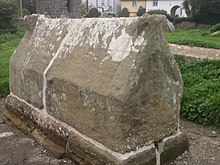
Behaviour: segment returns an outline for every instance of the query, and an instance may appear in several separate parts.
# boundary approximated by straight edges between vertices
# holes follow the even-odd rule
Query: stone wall
[[[75,18],[79,18],[80,16],[80,8],[81,0],[36,0],[36,5],[37,13],[39,14],[43,14],[47,13],[49,15],[53,18],[58,18],[61,16],[65,15],[66,17]]]
[[[127,18],[77,19],[51,19],[35,15],[25,18],[28,31],[20,43],[10,61],[10,94],[6,101],[5,117],[37,139],[48,148],[58,155],[69,155],[80,164],[120,164],[155,164],[160,160],[166,161],[166,155],[169,159],[179,155],[188,147],[187,140],[179,130],[179,114],[183,85],[180,73],[162,32],[162,28],[166,20],[164,16],[155,16],[147,15],[143,17]]]

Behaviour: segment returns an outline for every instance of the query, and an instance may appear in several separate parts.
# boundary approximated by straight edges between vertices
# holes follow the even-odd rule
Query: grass
[[[181,106],[181,116],[188,119],[192,120],[205,125],[210,125],[220,127],[220,60],[216,60],[196,61],[185,61],[180,58],[176,58],[177,62],[183,77],[184,85],[184,92],[182,101]]]
[[[190,28],[188,29],[178,29],[174,32],[166,32],[165,35],[166,38],[169,43],[184,45],[195,46],[201,47],[210,48],[220,49],[220,39],[219,35],[218,37],[216,36],[214,37],[208,34],[209,33],[209,29],[207,28]]]
[[[25,30],[24,28],[20,28],[18,32],[15,34],[0,34],[0,97],[6,96],[9,92],[9,86],[8,88],[9,81],[8,83],[9,71],[9,60],[15,49],[19,43],[25,32]]]

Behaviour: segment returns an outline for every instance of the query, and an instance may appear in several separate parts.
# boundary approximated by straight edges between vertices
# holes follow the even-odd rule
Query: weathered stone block
[[[60,44],[68,30],[67,28],[68,24],[68,21],[64,19],[60,20],[54,20],[50,19],[44,20],[44,17],[39,17],[37,23],[35,28],[33,28],[33,24],[36,18],[36,14],[32,16],[25,17],[25,22],[27,23],[27,27],[30,27],[29,31],[25,34],[25,37],[21,41],[18,47],[15,51],[13,56],[10,60],[10,91],[14,94],[32,104],[40,109],[43,107],[42,99],[43,83],[43,73],[46,68],[58,49]]]
[[[149,18],[112,19],[111,21],[106,19],[74,20],[61,51],[59,53],[58,57],[48,71],[47,76],[47,102],[48,112],[55,117],[67,123],[83,133],[105,145],[115,151],[125,153],[133,150],[137,147],[141,147],[147,144],[151,144],[153,140],[158,140],[175,133],[177,129],[179,114],[179,104],[182,91],[182,82],[176,65],[174,60],[167,50],[167,45],[160,28],[154,27],[163,21],[163,17],[153,17],[149,16]]]
[[[142,147],[142,152],[132,152],[124,154],[120,154],[108,149],[103,146],[99,144],[92,144],[89,140],[85,140],[81,138],[76,134],[73,132],[70,133],[70,138],[67,145],[67,154],[78,163],[81,164],[85,164],[90,163],[95,165],[106,164],[124,165],[124,164],[128,165],[132,165],[136,164],[140,165],[144,164],[151,165],[156,165],[155,146],[152,144],[143,148]]]
[[[14,113],[20,112],[25,117],[25,121],[32,121],[36,128],[31,135],[41,140],[45,137],[38,138],[39,132],[48,133],[47,137],[62,147],[66,146],[66,152],[81,164],[88,162],[95,164],[103,164],[99,162],[118,164],[151,164],[155,162],[155,152],[154,143],[177,133],[178,129],[180,103],[182,92],[182,79],[175,61],[169,50],[169,46],[163,36],[162,29],[166,20],[164,16],[154,16],[146,15],[145,17],[137,18],[80,19],[50,19],[39,16],[35,28],[30,28],[21,42],[10,61],[10,89],[11,93],[7,100],[6,104],[13,108],[14,112],[7,108],[7,112]],[[31,17],[27,17],[28,22],[32,24]],[[44,145],[47,147],[52,143],[48,142]]]
[[[178,156],[182,154],[186,151],[189,150],[189,143],[186,134],[180,132],[175,135],[171,136],[167,138],[164,138],[159,144],[160,160],[161,164],[165,164],[166,162],[171,161],[178,157]]]
[[[34,107],[22,102],[22,100],[15,98],[17,97],[8,96],[6,100],[6,111],[4,111],[4,118],[7,123],[12,123],[28,135],[30,135],[36,139],[42,145],[46,148],[58,158],[64,157],[66,153],[66,144],[69,136],[69,132],[68,129],[63,126],[59,123],[45,115],[36,111]]]

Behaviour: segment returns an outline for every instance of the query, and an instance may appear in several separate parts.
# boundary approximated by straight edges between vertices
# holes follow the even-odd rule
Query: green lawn
[[[25,30],[26,29],[22,28],[15,34],[0,34],[0,97],[5,96],[9,93],[8,82],[8,73],[9,67],[8,69],[9,64],[9,60],[15,49],[19,43],[24,34]]]
[[[178,29],[174,32],[167,32],[166,31],[165,36],[169,43],[171,43],[183,45],[196,46],[200,47],[213,48],[220,49],[220,39],[219,35],[218,37],[216,36],[214,37],[208,34],[209,33],[209,29],[207,28],[191,28],[187,29]]]

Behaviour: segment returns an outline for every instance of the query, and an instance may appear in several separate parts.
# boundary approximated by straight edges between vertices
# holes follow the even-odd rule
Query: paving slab
[[[188,57],[193,57],[199,59],[215,59],[220,60],[220,49],[203,48],[199,47],[194,47],[182,45],[170,44],[169,44],[171,51],[174,54],[176,54]]]

